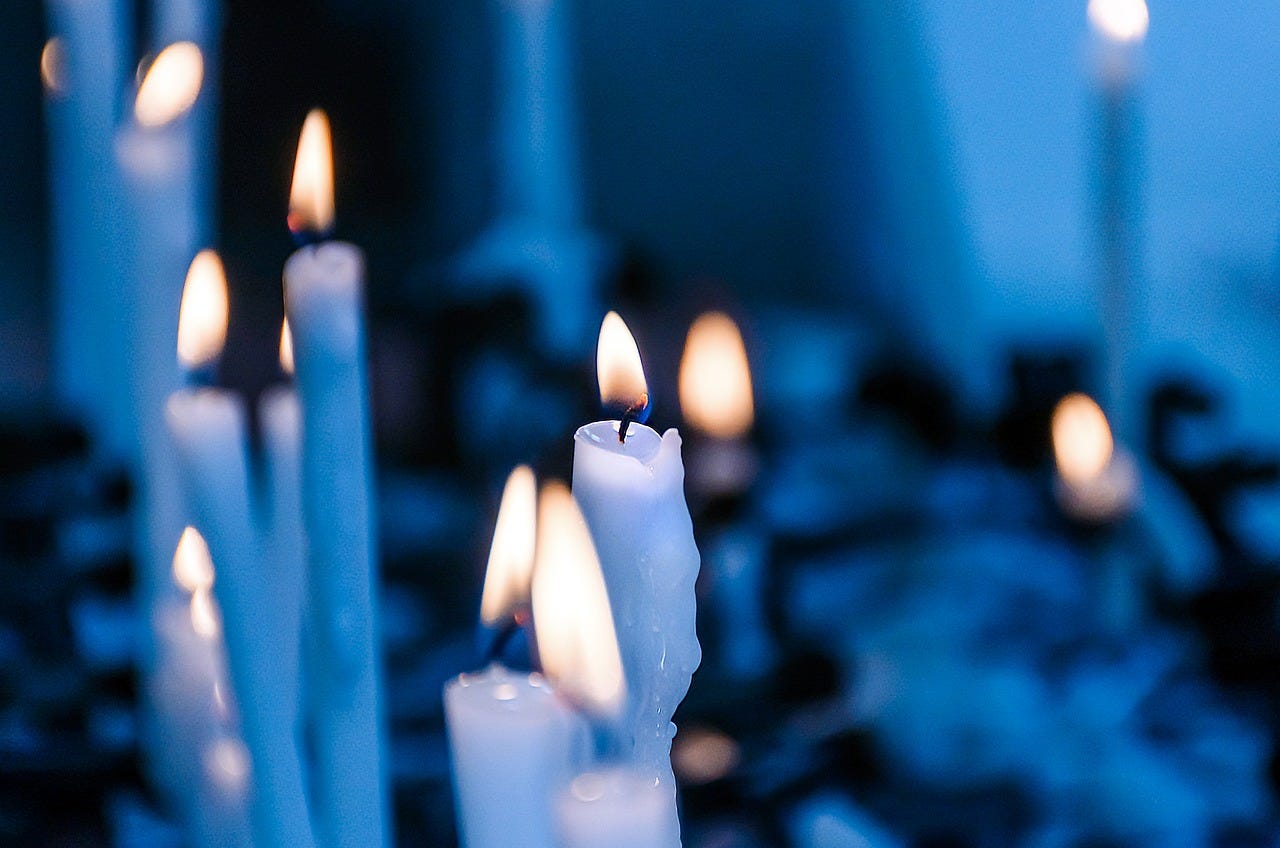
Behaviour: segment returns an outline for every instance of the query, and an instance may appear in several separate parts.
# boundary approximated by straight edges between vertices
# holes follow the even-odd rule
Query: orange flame
[[[204,68],[203,57],[199,47],[191,42],[178,42],[167,47],[159,53],[145,74],[138,91],[134,110],[136,119],[141,126],[151,128],[160,127],[173,122],[189,111],[198,99],[203,81]]]
[[[751,428],[754,417],[753,391],[745,347],[739,328],[728,315],[718,312],[701,315],[689,330],[679,371],[679,397],[683,415],[690,425],[716,438],[729,439],[741,437]]]
[[[332,144],[330,126],[327,115],[323,110],[313,109],[306,117],[300,134],[289,201],[288,227],[295,234],[304,232],[325,233],[332,228],[335,215]]]
[[[215,250],[207,249],[199,252],[191,263],[185,282],[180,308],[177,351],[180,363],[187,368],[196,368],[211,363],[219,357],[225,344],[229,309],[225,272],[221,261]]]
[[[486,625],[495,626],[509,619],[519,605],[528,604],[536,541],[537,511],[537,491],[535,475],[530,467],[521,464],[511,472],[504,488],[491,546],[481,605],[481,619]]]

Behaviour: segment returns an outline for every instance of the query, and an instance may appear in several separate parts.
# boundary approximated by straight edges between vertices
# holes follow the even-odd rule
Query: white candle
[[[571,777],[574,756],[586,743],[586,727],[565,703],[556,697],[542,675],[512,672],[496,663],[480,673],[462,675],[445,685],[444,701],[460,837],[465,848],[496,848],[510,844],[513,833],[519,833],[521,845],[530,848],[558,848],[552,812],[553,793]],[[481,621],[503,637],[503,629],[518,626],[519,616],[529,608],[537,521],[537,493],[534,473],[525,465],[511,472],[504,490],[492,540],[481,606]]]
[[[112,456],[123,456],[131,432],[126,397],[110,377],[121,370],[124,363],[120,353],[126,328],[115,293],[119,263],[112,212],[118,201],[119,186],[111,163],[112,140],[130,45],[126,36],[131,22],[124,3],[113,0],[49,0],[44,4],[51,36],[40,59],[46,91],[49,139],[54,291],[54,386],[59,402],[82,415],[99,449],[105,447]]]
[[[552,811],[554,791],[570,779],[572,756],[586,745],[585,727],[539,674],[516,673],[495,664],[481,673],[463,675],[450,681],[445,687],[444,702],[461,845],[465,848],[503,848],[516,842],[523,848],[558,848]]]
[[[315,679],[309,681],[309,718],[315,738],[314,784],[317,831],[324,845],[370,848],[391,842],[384,763],[383,719],[379,704],[379,659],[375,602],[378,578],[372,512],[373,467],[363,320],[363,258],[356,246],[331,241],[298,250],[288,261],[283,274],[303,423],[301,474],[303,511],[308,542],[308,632],[323,663],[315,663]],[[290,226],[297,231],[327,232],[333,221],[332,158],[327,119],[318,111],[309,115],[300,140],[290,201]]]
[[[260,846],[303,846],[312,844],[295,724],[296,705],[286,688],[288,675],[281,673],[280,645],[287,641],[283,630],[298,623],[281,616],[262,566],[262,549],[252,513],[245,410],[239,397],[223,389],[186,389],[171,394],[166,407],[169,435],[176,450],[184,505],[194,524],[202,531],[218,571],[216,591],[222,614],[229,666],[253,770],[252,822]],[[216,255],[204,251],[193,264],[182,301],[177,341],[180,362],[190,371],[206,367],[220,355],[227,319],[225,283]]]
[[[700,559],[683,490],[684,477],[680,435],[673,428],[661,436],[646,425],[628,423],[624,440],[620,438],[621,421],[601,421],[580,428],[575,435],[573,490],[595,540],[608,589],[629,690],[624,722],[630,736],[627,747],[632,764],[652,772],[675,791],[669,751],[676,727],[671,720],[700,661],[701,651],[696,635],[696,602],[694,590]],[[648,407],[647,387],[635,342],[619,317],[611,312],[602,325],[597,360],[602,400],[607,404],[638,410]]]
[[[269,597],[273,598],[279,630],[279,671],[288,702],[295,707],[295,725],[300,719],[300,685],[302,658],[302,625],[306,578],[306,557],[307,543],[302,516],[300,455],[302,422],[298,396],[292,385],[278,385],[265,391],[259,400],[259,419],[262,431],[266,496],[264,500],[265,514],[260,517],[267,560],[263,575]],[[287,321],[282,328],[281,365],[286,374],[292,376],[292,352],[286,346],[288,328]]]
[[[1141,425],[1127,389],[1134,341],[1140,337],[1138,292],[1139,262],[1140,190],[1138,184],[1137,111],[1135,94],[1141,48],[1149,27],[1149,15],[1145,0],[1090,0],[1086,12],[1094,35],[1095,73],[1101,97],[1097,185],[1099,247],[1101,252],[1101,310],[1105,344],[1104,357],[1106,399],[1121,441],[1131,447],[1140,444]]]
[[[673,785],[630,770],[613,769],[581,774],[556,799],[563,848],[677,848],[681,845],[678,824],[670,815],[675,803]]]

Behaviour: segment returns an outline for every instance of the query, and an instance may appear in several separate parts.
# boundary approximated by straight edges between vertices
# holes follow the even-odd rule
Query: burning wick
[[[527,607],[516,610],[500,629],[484,654],[482,666],[498,661],[511,641],[522,628],[526,626],[530,619],[530,613]]]
[[[638,417],[646,410],[649,404],[649,398],[647,393],[640,396],[636,403],[626,408],[622,414],[620,420],[618,435],[620,444],[625,444],[626,435],[632,422],[639,419]]]

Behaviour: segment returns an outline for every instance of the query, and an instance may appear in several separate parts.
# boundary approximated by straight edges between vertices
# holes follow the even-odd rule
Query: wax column
[[[579,773],[557,793],[554,808],[561,845],[565,848],[593,848],[618,845],[634,848],[678,848],[680,842],[673,783],[656,779],[652,769],[626,761],[625,750],[629,730],[618,722],[625,707],[627,691],[609,594],[591,535],[577,503],[564,484],[554,480],[545,486],[539,500],[537,556],[532,587],[534,620],[543,668],[557,691],[596,726],[597,751],[579,767]]]
[[[195,525],[201,529],[218,570],[217,599],[221,608],[230,675],[240,710],[242,730],[252,769],[251,819],[258,846],[308,846],[312,841],[297,743],[293,733],[294,708],[288,701],[280,666],[275,598],[267,594],[261,563],[262,552],[254,526],[250,497],[247,431],[244,406],[239,397],[219,388],[196,388],[177,391],[169,397],[166,407],[168,433],[176,450],[182,500]],[[225,338],[226,301],[212,309],[200,306],[218,302],[193,285],[215,270],[225,292],[225,280],[220,279],[221,265],[204,252],[193,265],[189,295],[184,295],[178,337],[180,359],[188,369],[198,369],[217,358]],[[219,311],[220,322],[207,319]],[[201,266],[211,271],[196,273]]]
[[[758,468],[758,457],[747,439],[754,420],[753,390],[745,345],[736,323],[725,313],[712,312],[701,315],[689,329],[679,371],[679,396],[683,418],[697,436],[690,441],[688,461],[688,487],[695,504],[699,533],[706,555],[708,593],[713,602],[709,611],[717,634],[718,662],[730,676],[757,678],[770,671],[774,650],[768,631],[764,601],[767,540],[750,517],[748,496]]]
[[[127,4],[113,0],[49,0],[44,4],[51,37],[41,55],[41,69],[46,91],[49,140],[54,293],[54,384],[60,402],[85,415],[92,434],[113,454],[123,457],[130,432],[125,397],[114,383],[105,352],[120,349],[123,339],[118,304],[113,297],[115,274],[120,268],[112,223],[119,188],[111,162],[112,139],[129,50]]]
[[[694,589],[700,560],[684,495],[680,436],[673,428],[662,435],[630,418],[648,411],[647,389],[636,345],[619,316],[610,312],[602,324],[597,360],[602,399],[607,406],[626,407],[621,421],[602,421],[581,427],[575,435],[573,491],[594,537],[607,584],[630,691],[623,721],[630,737],[624,745],[632,762],[649,769],[675,794],[669,752],[675,728],[671,720],[702,657],[695,630],[696,608]]]
[[[300,463],[302,420],[297,393],[291,382],[267,388],[259,400],[259,419],[262,433],[265,480],[264,509],[259,517],[267,558],[262,574],[268,595],[274,599],[280,664],[278,668],[287,702],[293,706],[293,725],[299,733],[302,650],[302,622],[306,580],[306,559],[307,541],[302,518],[301,475]],[[294,369],[290,331],[287,320],[282,323],[279,360],[282,371],[291,381]]]
[[[1148,29],[1149,17],[1145,0],[1090,0],[1087,11],[1095,43],[1095,76],[1100,102],[1097,171],[1098,242],[1101,253],[1101,308],[1104,337],[1106,400],[1121,443],[1135,448],[1141,440],[1138,399],[1130,395],[1129,383],[1132,379],[1134,343],[1142,334],[1138,327],[1140,271],[1139,254],[1140,191],[1138,185],[1139,162],[1136,85],[1141,47]]]
[[[555,793],[572,777],[572,753],[585,743],[585,728],[566,703],[556,696],[542,674],[514,672],[495,661],[477,674],[462,674],[445,685],[444,700],[461,845],[467,848],[506,848],[516,837],[524,848],[559,848],[551,809]],[[537,491],[533,472],[523,465],[512,472],[505,487],[492,542],[481,606],[482,621],[497,634],[497,641],[485,652],[495,659],[507,634],[527,619],[534,554]]]
[[[173,355],[184,273],[198,246],[192,178],[193,156],[189,125],[183,120],[198,97],[204,72],[200,53],[194,45],[180,43],[164,49],[153,62],[139,88],[131,121],[118,134],[115,147],[127,213],[122,222],[123,255],[128,263],[121,276],[120,313],[109,316],[120,339],[119,347],[100,351],[125,382],[124,390],[112,380],[112,388],[127,400],[126,432],[117,439],[127,450],[137,484],[135,551],[142,568],[143,602],[149,603],[153,587],[165,584],[171,543],[184,525],[171,449],[164,432],[163,411],[166,397],[180,386],[183,379]]]
[[[384,768],[384,734],[379,695],[380,657],[377,645],[376,594],[378,576],[372,517],[373,474],[363,312],[363,257],[351,244],[328,241],[298,250],[285,265],[284,282],[303,421],[301,476],[303,512],[308,543],[308,629],[318,654],[326,659],[309,682],[308,718],[315,741],[314,779],[317,832],[324,845],[369,848],[391,842]],[[307,117],[300,140],[289,207],[290,228],[296,233],[326,234],[333,223],[332,156],[327,118],[317,110]]]

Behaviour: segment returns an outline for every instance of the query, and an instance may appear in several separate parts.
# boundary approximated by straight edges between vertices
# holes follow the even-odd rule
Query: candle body
[[[671,790],[670,818],[675,820],[674,787],[669,751],[676,727],[671,720],[700,661],[701,651],[696,634],[696,602],[694,590],[700,559],[683,490],[684,474],[679,433],[672,429],[662,436],[644,425],[631,424],[626,443],[618,443],[617,422],[605,421],[581,427],[575,435],[573,490],[593,536],[607,586],[628,688],[628,698],[623,720],[623,752],[637,769],[654,774]]]
[[[353,245],[331,242],[298,250],[287,262],[284,273],[287,312],[293,337],[298,391],[303,416],[302,501],[308,544],[307,632],[323,662],[315,664],[315,679],[309,679],[308,716],[315,739],[315,790],[317,829],[325,845],[369,848],[390,843],[390,823],[387,817],[383,719],[379,703],[379,659],[375,602],[377,577],[372,510],[373,475],[363,319],[363,259]]]
[[[253,784],[251,815],[256,842],[260,846],[307,846],[313,844],[294,722],[297,707],[289,702],[278,667],[279,620],[275,613],[275,599],[268,595],[250,505],[245,416],[243,406],[231,393],[214,389],[178,392],[168,401],[168,422],[179,461],[184,491],[193,523],[206,538],[215,569],[214,591],[221,609],[230,673],[240,711],[244,739],[252,762]]]
[[[122,347],[124,328],[115,296],[115,276],[123,266],[116,256],[117,244],[114,214],[119,188],[111,157],[119,92],[123,89],[125,57],[132,54],[125,36],[130,24],[124,3],[81,0],[51,0],[45,3],[49,31],[61,47],[61,61],[55,63],[55,86],[47,95],[53,252],[55,349],[53,362],[55,390],[59,401],[82,416],[98,444],[121,456],[127,444],[127,395],[114,386],[112,366],[124,364],[111,356]]]
[[[301,448],[301,410],[296,392],[291,387],[277,386],[264,391],[259,404],[259,417],[263,438],[266,496],[264,500],[267,514],[260,516],[267,556],[263,572],[267,595],[272,598],[279,631],[277,667],[285,697],[293,712],[292,722],[296,728],[300,717],[301,640],[306,580],[305,561],[307,544],[302,517],[300,454]]]
[[[563,848],[679,848],[681,843],[678,826],[669,815],[675,804],[674,785],[654,780],[649,774],[626,769],[614,769],[580,775],[556,799],[556,812]]]
[[[480,673],[462,675],[445,684],[444,701],[461,844],[465,848],[506,848],[517,834],[522,848],[558,848],[552,809],[555,793],[570,780],[575,752],[584,753],[588,737],[586,725],[557,698],[541,675],[513,672],[497,664]]]

